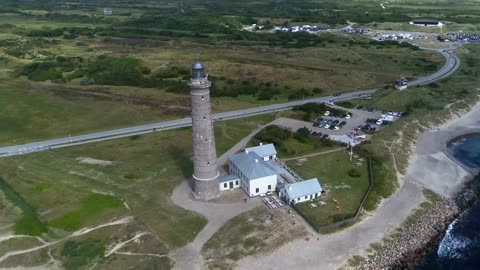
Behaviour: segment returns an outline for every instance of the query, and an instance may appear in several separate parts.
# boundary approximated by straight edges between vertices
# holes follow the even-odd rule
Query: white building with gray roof
[[[265,160],[255,152],[251,151],[231,156],[229,159],[229,171],[230,175],[237,175],[240,180],[240,187],[251,197],[260,195],[275,191],[277,183],[277,174]]]
[[[323,190],[321,187],[319,182],[317,178],[312,179],[303,181],[285,185],[280,189],[279,193],[279,197],[284,201],[289,204],[295,204],[316,199],[321,196]]]
[[[288,203],[297,203],[315,199],[319,197],[323,191],[318,180],[316,178],[305,181],[298,177],[281,163],[277,158],[277,153],[273,144],[261,144],[258,146],[246,148],[244,152],[229,157],[229,175],[219,178],[219,187],[221,191],[232,189],[240,187],[251,197],[272,193],[279,188],[279,197]]]

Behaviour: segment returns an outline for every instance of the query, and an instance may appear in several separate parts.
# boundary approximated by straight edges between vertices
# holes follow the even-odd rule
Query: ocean
[[[431,251],[421,263],[416,268],[416,270],[476,270],[480,269],[480,201],[477,202],[459,218],[450,224],[443,238]],[[475,170],[480,170],[480,134],[473,134],[458,139],[449,144],[447,148],[447,153],[452,157],[465,166]]]

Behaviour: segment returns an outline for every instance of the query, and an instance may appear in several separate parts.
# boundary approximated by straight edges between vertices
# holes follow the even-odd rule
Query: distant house
[[[437,20],[425,19],[417,19],[410,21],[410,24],[414,25],[425,26],[441,26],[445,25],[441,22]]]
[[[284,201],[289,204],[295,204],[316,199],[321,196],[323,190],[321,187],[319,182],[317,178],[312,179],[303,181],[285,185],[280,189],[279,193],[279,197]]]
[[[104,8],[103,13],[105,15],[112,15],[113,13],[112,8]]]
[[[403,77],[401,78],[395,82],[395,88],[398,90],[403,90],[407,88],[408,86],[408,80],[405,78]]]

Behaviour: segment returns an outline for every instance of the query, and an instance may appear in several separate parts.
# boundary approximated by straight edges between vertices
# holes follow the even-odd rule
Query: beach
[[[418,137],[414,153],[411,158],[405,176],[399,180],[401,186],[393,195],[383,201],[376,211],[360,222],[342,231],[332,234],[318,236],[312,233],[312,240],[300,239],[278,248],[271,253],[244,258],[238,264],[237,269],[285,269],[289,268],[310,269],[338,269],[347,264],[348,259],[356,255],[364,255],[371,244],[379,242],[386,236],[392,233],[394,229],[399,227],[402,223],[425,199],[422,190],[426,188],[450,199],[462,188],[464,183],[473,177],[471,173],[448,157],[444,151],[445,144],[450,140],[458,136],[468,133],[480,132],[480,103],[478,103],[467,112],[458,112],[442,125],[425,132]],[[457,209],[452,209],[453,213],[458,214]]]

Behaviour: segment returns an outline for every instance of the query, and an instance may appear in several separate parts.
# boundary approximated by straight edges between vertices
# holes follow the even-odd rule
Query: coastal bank
[[[423,215],[419,218],[417,222],[404,228],[400,228],[400,233],[382,245],[381,249],[372,257],[366,260],[358,269],[362,270],[381,269],[415,269],[416,265],[420,262],[443,237],[448,226],[457,218],[474,204],[478,199],[480,195],[480,174],[470,179],[456,195],[450,198],[444,198],[437,202]]]

